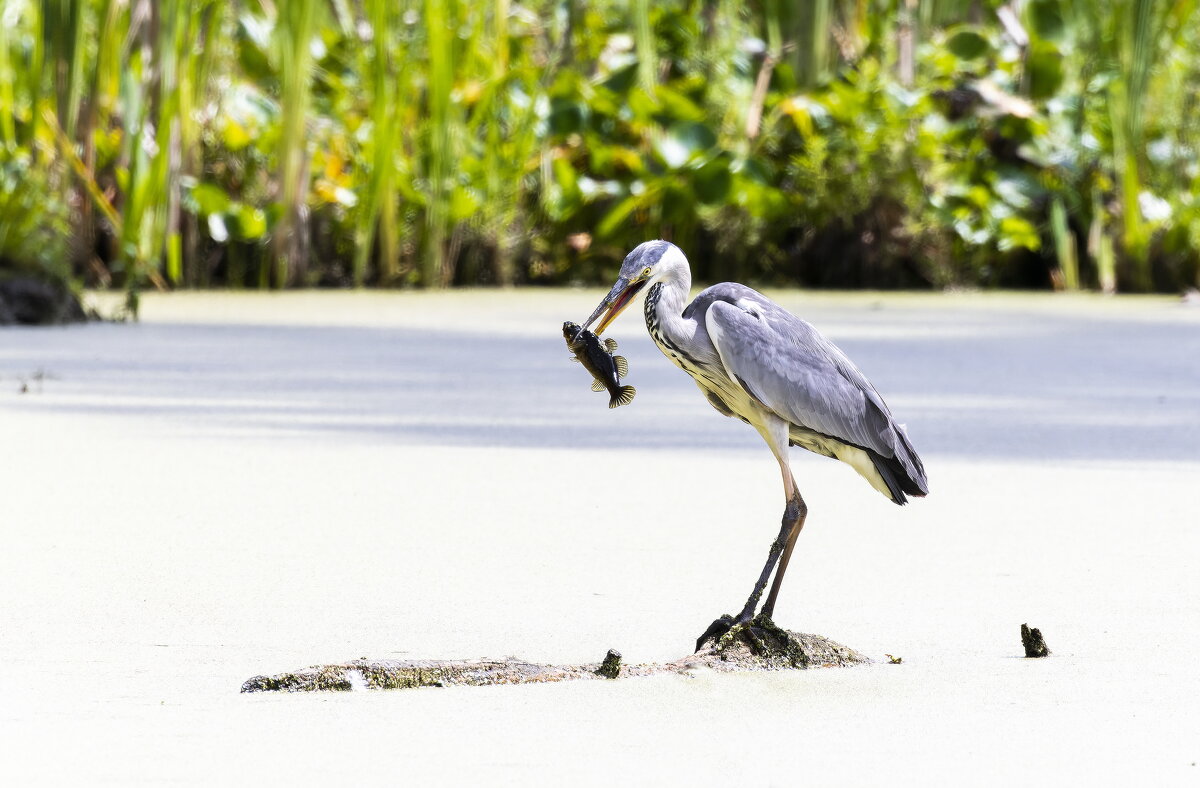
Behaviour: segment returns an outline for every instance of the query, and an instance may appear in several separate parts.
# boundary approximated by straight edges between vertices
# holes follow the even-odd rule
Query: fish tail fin
[[[608,407],[613,408],[628,404],[633,400],[636,393],[635,387],[631,385],[627,385],[619,388],[612,396]]]

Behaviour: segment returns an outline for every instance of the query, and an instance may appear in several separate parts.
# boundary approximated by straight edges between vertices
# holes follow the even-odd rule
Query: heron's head
[[[681,250],[672,243],[661,240],[643,242],[627,255],[623,262],[616,282],[594,312],[583,324],[586,329],[599,318],[594,334],[601,334],[629,304],[640,291],[650,284],[676,272],[681,267],[687,270],[687,261]]]

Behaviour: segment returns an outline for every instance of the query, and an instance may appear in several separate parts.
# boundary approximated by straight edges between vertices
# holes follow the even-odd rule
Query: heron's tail
[[[894,457],[885,457],[873,451],[869,452],[873,464],[887,486],[895,503],[902,505],[907,502],[906,494],[916,497],[923,497],[928,494],[928,483],[922,462],[909,441],[902,425],[895,424],[895,433],[898,438]]]
[[[613,393],[609,403],[609,407],[613,408],[628,404],[633,400],[636,393],[635,387],[631,385],[626,385],[619,388]]]

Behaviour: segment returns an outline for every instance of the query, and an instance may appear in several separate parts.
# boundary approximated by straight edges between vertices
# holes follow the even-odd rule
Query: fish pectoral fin
[[[618,344],[616,340],[608,337],[605,341],[605,346],[608,352],[611,353],[615,351],[618,347]]]
[[[591,390],[595,392],[600,392],[605,390],[605,386],[602,381],[598,379],[594,379],[591,386]]]
[[[621,356],[614,356],[613,360],[619,377],[625,377],[628,373],[628,363],[625,357]]]
[[[609,408],[613,408],[628,404],[633,400],[636,393],[635,386],[622,386],[612,396],[609,404]]]

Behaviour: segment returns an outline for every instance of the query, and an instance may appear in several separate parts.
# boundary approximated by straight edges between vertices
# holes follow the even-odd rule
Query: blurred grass
[[[308,127],[311,95],[313,39],[317,29],[318,13],[324,7],[315,0],[285,0],[280,3],[274,41],[279,65],[279,92],[280,120],[279,137],[276,148],[279,161],[279,215],[274,234],[275,247],[272,280],[276,287],[294,283],[303,270],[305,249],[303,241],[306,230],[309,166],[311,159],[308,150],[310,135]],[[260,285],[266,284],[266,276],[260,273]]]
[[[998,286],[1172,290],[1200,283],[1200,46],[1194,37],[1197,0],[821,0],[808,4],[737,0],[466,2],[459,0],[242,0],[7,0],[0,9],[0,160],[6,192],[0,203],[0,271],[40,271],[50,278],[126,289],[133,307],[140,287],[570,283],[603,281],[633,244],[664,236],[685,246],[701,280],[738,278],[770,284],[891,287]]]
[[[362,49],[371,57],[359,67],[368,76],[369,106],[367,119],[371,133],[364,148],[364,157],[369,163],[368,173],[362,186],[363,205],[357,216],[354,254],[353,281],[356,286],[362,286],[367,278],[377,237],[379,239],[379,277],[385,284],[396,280],[398,259],[398,233],[395,196],[396,167],[394,161],[397,151],[394,141],[399,133],[400,108],[394,57],[388,43],[395,39],[401,16],[396,4],[390,0],[367,0],[366,6],[372,47]]]

